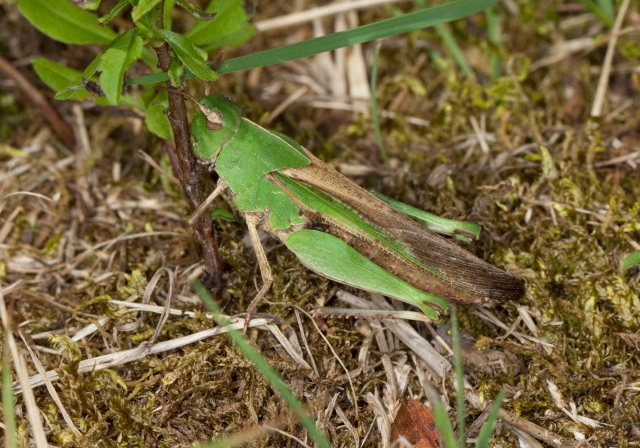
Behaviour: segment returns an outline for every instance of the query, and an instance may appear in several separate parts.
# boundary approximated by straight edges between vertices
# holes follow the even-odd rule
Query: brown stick
[[[204,198],[200,182],[200,175],[201,169],[194,156],[190,139],[190,133],[188,117],[183,97],[180,93],[168,91],[169,109],[168,117],[173,130],[178,167],[175,174],[180,179],[185,196],[192,210],[196,210]],[[219,298],[222,288],[221,280],[222,270],[222,261],[218,252],[215,236],[215,229],[207,215],[203,214],[194,223],[194,231],[203,251],[205,270],[208,276],[205,282],[208,288],[216,298]],[[160,68],[167,73],[172,60],[167,43],[154,48],[158,56]]]
[[[33,105],[37,107],[42,114],[65,144],[68,147],[73,149],[76,143],[73,131],[69,124],[63,119],[57,111],[37,89],[27,78],[8,61],[0,56],[0,71],[3,72],[16,83],[16,87],[21,91]]]

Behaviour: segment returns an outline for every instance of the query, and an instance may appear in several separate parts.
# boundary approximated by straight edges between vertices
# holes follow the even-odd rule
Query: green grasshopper
[[[484,261],[430,230],[452,233],[463,239],[478,233],[479,228],[473,224],[442,219],[388,198],[364,190],[323,162],[287,136],[265,129],[245,118],[237,105],[222,95],[208,95],[201,99],[191,125],[193,147],[197,157],[218,173],[219,180],[214,191],[196,213],[205,209],[224,191],[230,192],[237,210],[245,217],[264,283],[247,310],[250,315],[271,287],[273,280],[271,270],[258,235],[258,227],[280,240],[310,269],[321,275],[347,285],[393,297],[418,307],[429,317],[436,319],[447,310],[449,303],[489,305],[521,297],[524,292],[523,285],[518,279]]]

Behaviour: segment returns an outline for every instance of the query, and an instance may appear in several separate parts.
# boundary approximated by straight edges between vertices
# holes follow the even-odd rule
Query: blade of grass
[[[236,330],[229,329],[227,334],[233,342],[256,367],[269,382],[273,388],[286,402],[290,408],[299,418],[300,422],[319,447],[324,448],[331,448],[331,444],[318,429],[313,420],[307,413],[304,406],[288,387],[280,375],[275,371],[252,345],[242,333]],[[222,315],[222,311],[214,301],[209,293],[198,280],[193,283],[193,288],[214,315],[219,324],[224,327],[228,327],[232,324]]]
[[[597,0],[598,5],[612,21],[615,16],[615,10],[614,5],[612,0]]]
[[[256,53],[224,61],[220,65],[217,72],[221,74],[267,66],[302,58],[348,46],[371,41],[463,18],[488,8],[495,4],[498,0],[455,0],[444,4],[348,30]],[[128,85],[145,84],[166,81],[168,76],[163,73],[128,79]],[[186,73],[186,79],[195,77],[190,73]]]
[[[596,2],[592,0],[578,0],[582,3],[593,13],[595,14],[598,19],[608,28],[612,27],[614,23],[614,11],[613,6],[610,1],[600,1]]]
[[[5,446],[8,448],[17,448],[17,434],[15,408],[13,397],[12,381],[10,372],[9,349],[8,345],[5,343],[2,359],[2,397],[3,415],[5,427]]]
[[[473,71],[467,60],[464,56],[464,53],[449,30],[449,29],[443,22],[433,26],[441,40],[447,50],[460,69],[463,75],[467,78],[473,78]],[[426,0],[415,0],[415,4],[424,10],[428,6]]]
[[[493,403],[491,411],[487,419],[481,428],[476,444],[476,448],[487,448],[490,439],[493,433],[494,428],[498,418],[498,414],[500,410],[501,404],[505,394],[505,390],[501,390],[496,398]]]
[[[436,426],[442,435],[442,440],[446,448],[456,448],[458,447],[452,425],[447,412],[435,389],[430,385],[425,388],[428,397],[433,407],[433,415]]]
[[[458,66],[465,77],[472,78],[474,74],[466,59],[462,50],[456,41],[449,29],[444,23],[434,25],[434,28],[442,41],[445,47]],[[415,0],[415,4],[424,9],[428,7],[428,5],[425,0]]]
[[[372,118],[376,136],[381,156],[387,169],[390,170],[390,166],[388,157],[384,143],[382,138],[382,134],[380,126],[379,111],[378,113],[376,90],[378,65],[380,48],[380,44],[376,45],[374,55],[371,72],[371,81],[370,83],[371,87],[372,109]]]
[[[462,50],[445,24],[436,24],[434,27],[445,46],[465,77],[472,78],[474,74],[466,59]]]
[[[497,0],[456,0],[441,5],[366,25],[353,29],[331,34],[302,42],[225,61],[220,66],[219,73],[250,69],[292,60],[335,49],[388,37],[466,17],[494,5]]]
[[[462,362],[462,355],[460,345],[460,341],[458,324],[456,306],[451,306],[451,328],[454,347],[454,362],[456,386],[456,394],[457,404],[456,409],[458,416],[458,448],[464,448],[466,439],[465,436],[465,411],[464,382],[464,378]]]
[[[493,7],[485,11],[487,19],[488,39],[492,45],[490,58],[491,76],[494,80],[500,77],[501,75],[500,55],[497,51],[500,45],[501,37],[499,16]]]

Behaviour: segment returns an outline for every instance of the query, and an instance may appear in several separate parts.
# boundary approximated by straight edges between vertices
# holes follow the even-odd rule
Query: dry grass
[[[463,81],[450,61],[430,58],[441,47],[430,29],[383,41],[377,92],[392,171],[384,170],[367,110],[367,66],[373,47],[223,77],[218,89],[232,96],[252,119],[289,135],[362,185],[440,215],[477,221],[486,230],[471,250],[527,282],[526,297],[495,309],[461,309],[467,379],[468,424],[483,418],[483,401],[507,389],[494,446],[640,446],[639,286],[637,273],[620,271],[621,260],[636,248],[640,229],[640,135],[638,131],[638,4],[628,12],[615,46],[600,119],[589,119],[610,32],[580,5],[549,2],[506,2],[500,10],[504,46],[500,51],[504,77],[490,83],[483,17],[477,15],[452,28],[478,78]],[[181,446],[256,427],[263,433],[251,446],[294,446],[306,436],[267,383],[225,337],[219,336],[190,287],[190,279],[201,274],[199,248],[183,219],[189,212],[170,171],[162,143],[147,135],[138,120],[86,104],[54,103],[74,129],[78,145],[75,151],[64,145],[36,110],[4,77],[0,82],[0,284],[16,341],[22,333],[45,370],[56,370],[52,384],[58,405],[46,387],[33,387],[48,443],[57,446]],[[307,405],[335,446],[386,445],[394,412],[402,396],[425,397],[424,385],[432,381],[446,399],[454,399],[449,377],[446,326],[405,321],[327,317],[317,323],[307,314],[322,306],[389,308],[388,301],[355,291],[367,304],[337,291],[336,285],[305,270],[286,249],[266,240],[276,282],[248,335]],[[255,260],[247,245],[246,228],[237,213],[235,222],[217,222],[221,252],[226,264],[222,306],[229,315],[242,313],[261,284]],[[79,68],[94,49],[62,47],[44,38],[19,17],[16,6],[0,2],[0,49],[43,92],[27,63],[30,56],[41,55]],[[253,51],[308,37],[314,32],[308,23],[268,31],[242,51]],[[257,20],[289,13],[261,3]],[[29,428],[22,394],[15,397],[19,424]],[[20,341],[15,343],[34,376],[38,366]],[[352,18],[319,20],[327,33]],[[428,360],[422,350],[429,340],[443,350]],[[379,19],[381,9],[359,13],[362,23]],[[114,300],[150,303],[134,309]],[[38,433],[20,431],[26,440]]]

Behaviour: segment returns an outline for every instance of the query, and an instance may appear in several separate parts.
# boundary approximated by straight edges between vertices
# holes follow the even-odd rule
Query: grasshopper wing
[[[524,292],[523,284],[512,275],[499,269],[433,232],[399,212],[357,185],[308,152],[311,162],[308,166],[283,170],[279,177],[285,176],[326,202],[336,201],[320,213],[318,207],[300,199],[302,195],[293,193],[286,185],[282,188],[312,220],[325,224],[329,232],[333,233],[369,259],[404,281],[419,289],[455,302],[466,304],[491,304],[520,298]],[[355,217],[347,223],[340,217],[350,210]],[[325,210],[342,207],[342,211],[333,215]]]

